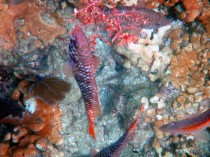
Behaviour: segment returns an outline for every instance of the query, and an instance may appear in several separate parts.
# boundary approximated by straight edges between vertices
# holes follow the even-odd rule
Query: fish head
[[[70,39],[69,49],[71,50],[75,50],[80,51],[80,50],[85,51],[83,50],[89,49],[89,44],[88,40],[85,35],[81,28],[78,26],[76,26],[73,30]]]
[[[171,24],[170,20],[169,20],[164,16],[160,13],[156,13],[154,16],[153,24],[153,28],[156,29],[160,28],[161,27],[166,26]]]
[[[156,12],[150,9],[144,8],[143,7],[140,11],[144,18],[142,19],[144,22],[143,28],[153,29],[157,29],[161,27],[166,26],[171,24],[170,20],[169,20],[162,14],[158,12]]]

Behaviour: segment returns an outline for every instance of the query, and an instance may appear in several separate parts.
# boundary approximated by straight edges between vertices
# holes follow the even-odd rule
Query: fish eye
[[[69,47],[70,49],[74,49],[74,44],[71,42],[70,41]]]

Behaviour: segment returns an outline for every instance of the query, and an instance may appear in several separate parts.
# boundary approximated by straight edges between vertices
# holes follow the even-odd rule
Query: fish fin
[[[133,122],[129,128],[129,130],[134,130],[138,122],[138,120],[143,112],[144,110],[144,105],[142,105],[141,110],[140,108],[139,113],[137,117]]]
[[[192,133],[192,135],[198,140],[202,142],[205,141],[210,141],[210,137],[209,133],[205,130],[199,130]]]
[[[202,114],[203,111],[199,111],[196,113],[192,114],[188,114],[184,115],[184,118],[182,119],[186,119],[185,120],[194,118],[201,114]]]
[[[99,102],[97,101],[94,106],[94,116],[97,117],[101,115],[101,108]]]
[[[96,140],[95,130],[94,127],[94,122],[93,124],[89,124],[89,134]]]
[[[69,77],[70,76],[75,76],[73,75],[73,71],[72,67],[69,62],[65,62],[67,63],[64,63],[62,67],[62,71],[64,75]]]
[[[93,148],[91,149],[90,150],[90,157],[94,157],[97,153],[97,151]]]
[[[99,67],[100,61],[98,57],[94,55],[93,56],[94,68],[97,69]]]

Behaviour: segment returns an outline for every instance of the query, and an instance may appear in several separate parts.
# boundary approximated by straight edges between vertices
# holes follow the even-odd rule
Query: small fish
[[[123,150],[127,145],[133,138],[135,133],[135,129],[137,125],[138,119],[139,119],[141,115],[144,110],[144,106],[142,106],[139,113],[137,117],[130,126],[120,138],[114,143],[107,147],[103,149],[97,153],[93,151],[92,152],[91,156],[96,157],[119,157]]]
[[[164,132],[168,132],[176,134],[182,134],[191,133],[197,131],[202,130],[209,126],[210,126],[210,109],[208,109],[208,110],[198,115],[191,117],[188,118],[180,121],[174,122],[161,126],[160,129],[161,130]]]
[[[89,130],[90,136],[91,134],[95,140],[96,138],[94,127],[94,117],[98,117],[101,113],[101,109],[99,104],[98,95],[98,91],[96,82],[95,77],[95,71],[94,64],[96,68],[99,62],[99,60],[95,57],[97,56],[93,56],[90,50],[90,48],[88,40],[84,34],[81,28],[77,26],[73,31],[72,35],[70,39],[69,48],[70,61],[69,62],[73,72],[75,79],[77,82],[81,91],[84,101],[89,122]]]

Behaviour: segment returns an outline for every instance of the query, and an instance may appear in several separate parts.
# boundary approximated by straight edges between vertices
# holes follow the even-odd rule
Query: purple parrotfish
[[[70,38],[69,47],[69,53],[70,59],[68,64],[71,68],[75,79],[80,89],[84,101],[89,123],[89,133],[95,140],[96,138],[94,126],[94,119],[100,115],[101,115],[101,109],[98,98],[98,90],[95,77],[95,70],[99,63],[99,59],[95,56],[94,56],[90,50],[90,45],[88,40],[81,28],[77,25],[73,30]]]
[[[138,121],[138,119],[139,119],[141,115],[144,110],[144,106],[142,106],[137,117],[130,126],[120,138],[114,143],[105,148],[98,152],[98,153],[94,150],[91,151],[91,155],[89,156],[94,157],[119,157],[124,149],[127,145],[130,141],[131,142],[135,134],[135,129],[137,125]]]
[[[197,114],[186,119],[175,122],[170,123],[162,126],[160,128],[163,132],[167,132],[175,134],[184,134],[191,133],[205,129],[205,128],[210,126],[210,109],[209,109],[204,112],[200,114],[197,115]]]

